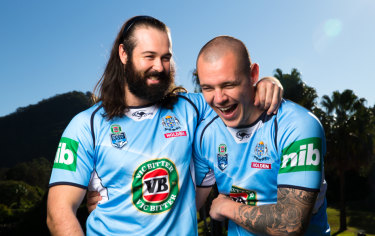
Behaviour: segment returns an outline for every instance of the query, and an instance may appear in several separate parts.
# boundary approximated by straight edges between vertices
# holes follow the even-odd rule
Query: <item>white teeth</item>
[[[228,108],[217,108],[221,111],[224,112],[230,109],[230,107],[226,107]]]

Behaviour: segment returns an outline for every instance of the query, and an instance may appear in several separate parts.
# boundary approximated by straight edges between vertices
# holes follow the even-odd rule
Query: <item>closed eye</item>
[[[201,86],[202,91],[206,91],[206,92],[214,90],[212,89],[214,88],[207,86]]]

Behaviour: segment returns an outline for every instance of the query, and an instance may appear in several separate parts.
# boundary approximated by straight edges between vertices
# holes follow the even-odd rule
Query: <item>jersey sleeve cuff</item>
[[[82,185],[74,183],[68,182],[54,182],[56,183],[52,183],[48,185],[48,188],[50,188],[54,186],[61,185],[68,185],[80,188],[87,190],[87,186]]]
[[[309,192],[320,192],[320,189],[308,188],[299,186],[289,185],[279,185],[276,187],[281,188],[290,188],[297,189]]]
[[[216,184],[211,184],[213,185],[205,185],[207,186],[198,185],[195,187],[200,188],[209,188],[214,186]]]

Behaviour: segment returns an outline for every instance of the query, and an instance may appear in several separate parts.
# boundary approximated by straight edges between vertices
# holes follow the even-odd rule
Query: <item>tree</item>
[[[328,150],[327,150],[326,161],[332,170],[334,170],[339,177],[340,187],[340,231],[344,231],[347,227],[346,222],[346,216],[345,179],[345,175],[349,170],[360,171],[366,171],[366,169],[374,158],[374,128],[373,124],[374,120],[374,116],[372,110],[365,107],[365,98],[359,98],[354,94],[352,90],[346,90],[341,93],[336,91],[330,96],[323,95],[321,104],[326,111],[325,124]]]
[[[284,98],[290,100],[299,104],[303,106],[309,110],[313,110],[316,106],[316,98],[318,97],[316,91],[313,87],[308,86],[302,81],[300,72],[297,69],[293,68],[290,74],[284,74],[281,69],[277,68],[275,71],[274,75],[280,82],[284,88]]]
[[[46,191],[48,184],[50,178],[52,166],[51,162],[45,158],[41,157],[42,158],[37,158],[30,160],[32,161],[18,163],[13,167],[8,169],[6,173],[6,180],[14,180],[23,181],[28,184],[32,186],[37,186]]]
[[[201,93],[202,91],[201,86],[200,88],[200,83],[197,71],[195,68],[192,72],[192,81],[194,85],[194,92],[197,93]]]
[[[0,139],[0,148],[2,151],[0,155],[1,162],[0,167],[11,167],[20,162],[30,161],[35,158],[44,157],[48,160],[52,161],[54,159],[58,143],[65,128],[73,117],[80,112],[91,106],[91,94],[74,91],[49,98],[41,101],[37,104],[17,109],[18,111],[0,118],[0,128],[1,132]]]

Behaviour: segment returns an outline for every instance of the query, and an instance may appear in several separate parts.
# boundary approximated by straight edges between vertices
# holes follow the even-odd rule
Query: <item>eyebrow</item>
[[[221,86],[232,85],[239,85],[240,83],[237,79],[234,81],[229,81],[223,82],[221,85],[220,83]]]
[[[234,81],[227,81],[220,84],[217,86],[223,87],[229,85],[233,85],[235,86],[240,84],[240,82],[236,80]],[[206,84],[200,84],[201,87],[205,86],[208,87],[214,87],[214,86]]]
[[[147,51],[140,53],[144,55],[145,54],[151,54],[156,55],[157,53],[153,51]],[[163,54],[163,56],[172,56],[172,53],[165,53],[167,54]]]

